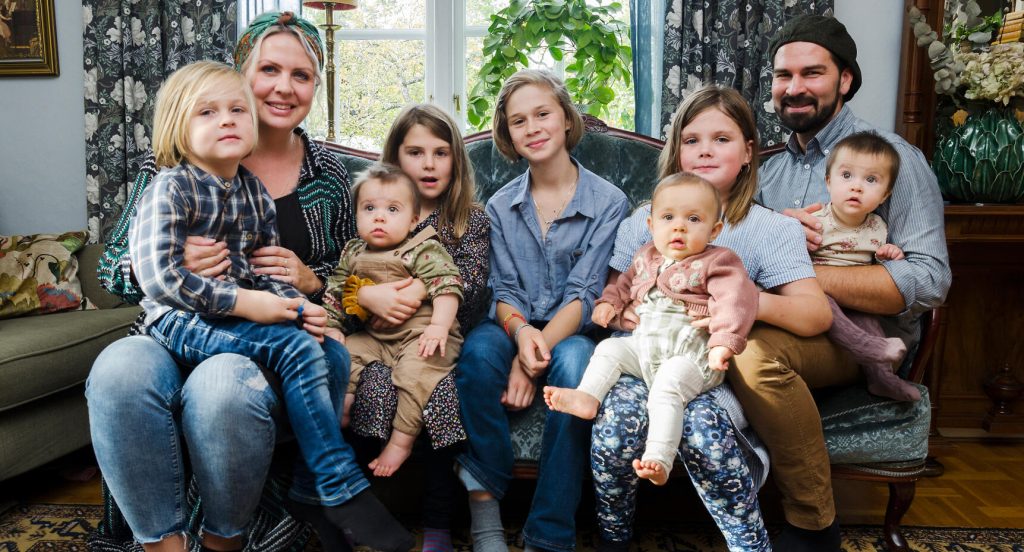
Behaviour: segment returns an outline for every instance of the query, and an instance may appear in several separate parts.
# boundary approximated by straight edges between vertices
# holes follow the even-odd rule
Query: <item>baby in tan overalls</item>
[[[410,455],[415,438],[421,430],[423,409],[436,386],[454,367],[462,342],[455,316],[462,297],[462,287],[458,268],[435,236],[434,228],[428,227],[414,236],[408,235],[418,223],[419,197],[415,183],[396,166],[376,164],[359,176],[353,189],[358,237],[349,241],[342,252],[339,264],[327,283],[323,304],[330,314],[327,335],[345,343],[351,355],[352,362],[346,405],[348,410],[362,370],[368,363],[378,360],[392,368],[392,378],[398,394],[398,403],[391,437],[381,453],[368,467],[378,476],[391,476]],[[368,317],[355,300],[360,286],[399,281],[410,277],[417,278],[425,285],[429,299],[405,323],[393,328],[375,329],[367,325],[363,330],[345,337],[341,330],[345,316]]]

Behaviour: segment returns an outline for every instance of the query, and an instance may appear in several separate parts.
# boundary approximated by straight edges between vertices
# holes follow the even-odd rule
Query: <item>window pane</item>
[[[607,107],[607,111],[602,115],[602,119],[611,126],[631,130],[635,128],[634,114],[635,110],[632,82],[629,86],[622,82],[617,82],[611,85],[616,97]],[[469,95],[479,80],[478,73],[483,64],[482,53],[483,37],[467,37],[466,42],[466,90]],[[467,0],[467,25],[489,25],[489,16],[498,10],[508,6],[508,0]],[[568,49],[562,62],[557,62],[544,50],[534,52],[528,56],[531,68],[541,68],[550,70],[560,77],[565,79],[564,67],[571,64],[574,59],[574,52]],[[629,1],[619,1],[621,7],[615,17],[617,21],[629,22]],[[593,5],[609,5],[613,0],[592,0],[587,3]],[[469,122],[467,133],[489,128],[489,124],[482,127],[475,127]],[[629,36],[622,36],[622,44],[629,45]],[[488,98],[493,107],[494,98]]]
[[[506,7],[510,4],[510,0],[466,0],[466,5],[465,24],[468,26],[488,26],[490,23],[490,16],[497,11]]]
[[[380,40],[338,41],[336,59],[337,66],[336,115],[336,142],[365,150],[380,151],[391,123],[402,107],[409,103],[424,101],[425,49],[423,40]],[[317,103],[307,120],[309,129],[316,136],[326,136],[326,86],[322,86],[318,93]]]
[[[390,0],[359,0],[357,9],[334,12],[334,22],[342,29],[361,29],[425,29],[426,13],[426,0],[404,0],[397,2]],[[303,13],[307,17],[319,24],[324,22],[324,12],[320,10],[314,10],[306,8]]]

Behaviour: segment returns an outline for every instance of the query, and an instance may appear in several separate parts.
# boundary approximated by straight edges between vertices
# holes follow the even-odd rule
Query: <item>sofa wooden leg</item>
[[[914,498],[916,487],[916,481],[898,482],[889,483],[890,494],[885,517],[884,530],[887,549],[891,552],[909,552],[909,547],[901,532],[900,526],[902,518],[909,508]]]
[[[924,469],[921,475],[924,477],[938,477],[944,475],[944,465],[935,457],[931,456],[927,457]]]

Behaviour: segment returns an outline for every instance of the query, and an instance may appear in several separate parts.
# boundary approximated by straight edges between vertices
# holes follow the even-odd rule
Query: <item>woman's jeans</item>
[[[474,329],[466,338],[456,372],[456,380],[464,425],[468,436],[466,451],[457,459],[462,468],[487,491],[499,499],[503,497],[512,477],[513,454],[507,409],[500,402],[501,394],[506,390],[512,361],[518,350],[501,328],[492,322],[485,322]],[[548,412],[543,432],[537,487],[523,532],[525,541],[532,546],[551,550],[572,551],[576,543],[575,516],[588,463],[591,423],[567,414]],[[554,347],[548,368],[537,382],[537,394],[543,384],[573,388],[577,386],[595,347],[588,337],[576,335],[566,338]]]
[[[168,536],[182,533],[187,525],[186,491],[187,487],[183,445],[188,446],[188,455],[203,501],[205,518],[203,530],[226,538],[242,535],[257,506],[270,465],[274,446],[288,426],[283,407],[256,364],[241,355],[218,354],[190,370],[180,368],[164,347],[146,335],[123,338],[107,347],[97,359],[88,378],[86,391],[94,450],[105,479],[136,539],[142,543],[156,542]],[[329,339],[324,346],[329,365],[331,395],[339,409],[347,380],[349,357],[343,346]],[[352,496],[369,487],[356,463],[351,449],[345,444],[347,474],[344,483]],[[300,464],[292,492],[295,498],[317,496],[308,472]]]
[[[730,551],[765,552],[771,548],[757,498],[757,488],[739,445],[732,423],[725,410],[707,393],[702,393],[689,402],[685,411],[680,453],[695,489],[724,536]],[[631,461],[642,456],[648,425],[647,400],[649,391],[642,380],[624,375],[607,395],[594,422],[591,464],[595,486],[599,534],[602,541],[627,542],[631,539],[638,480]]]

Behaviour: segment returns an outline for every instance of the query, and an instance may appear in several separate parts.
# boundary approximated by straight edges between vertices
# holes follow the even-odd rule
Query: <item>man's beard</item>
[[[812,131],[817,131],[824,127],[831,119],[835,113],[839,105],[840,94],[837,86],[836,93],[832,102],[824,105],[818,105],[814,111],[795,114],[791,112],[787,112],[785,108],[790,106],[797,107],[808,105],[815,105],[819,103],[812,96],[806,95],[794,96],[784,95],[780,100],[778,114],[783,125],[795,133],[802,134]]]

